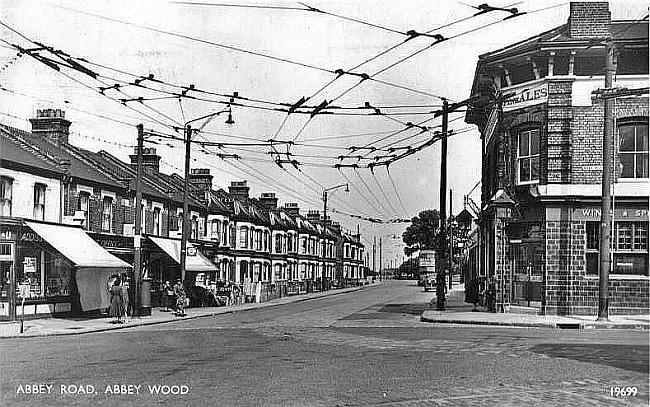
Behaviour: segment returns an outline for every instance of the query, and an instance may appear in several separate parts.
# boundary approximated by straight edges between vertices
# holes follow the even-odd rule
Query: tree
[[[440,226],[440,213],[436,210],[424,210],[417,216],[412,218],[411,224],[402,235],[403,240],[407,247],[410,251],[407,255],[409,255],[413,252],[421,249],[426,250],[436,250],[438,244],[437,237]]]
[[[435,250],[437,258],[437,285],[436,289],[437,301],[437,310],[444,310],[445,294],[445,273],[446,239],[445,234],[440,225],[440,213],[436,210],[424,210],[411,220],[411,224],[402,235],[404,243],[406,244],[405,253],[408,255],[418,250]]]

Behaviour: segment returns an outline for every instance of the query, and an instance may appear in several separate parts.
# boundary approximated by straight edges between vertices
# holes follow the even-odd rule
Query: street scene
[[[163,0],[82,2],[74,0],[9,0],[0,9],[0,406],[78,405],[387,406],[649,405],[650,290],[649,9],[646,1],[502,1],[348,0],[314,3],[273,0],[232,2]]]
[[[207,403],[214,405],[340,405],[393,405],[397,406],[430,405],[492,405],[515,406],[536,404],[552,406],[646,405],[648,396],[648,359],[647,330],[559,330],[544,328],[469,326],[420,322],[420,314],[433,295],[418,288],[415,281],[392,280],[355,291],[289,304],[170,323],[87,334],[2,340],[3,377],[3,405],[192,405]],[[51,394],[17,394],[15,389],[22,384],[53,385]],[[187,386],[187,394],[151,394],[148,386]],[[106,387],[115,385],[141,386],[138,394],[105,394]],[[62,386],[94,386],[94,394],[60,394]],[[610,389],[617,386],[637,388],[636,396],[611,397]]]

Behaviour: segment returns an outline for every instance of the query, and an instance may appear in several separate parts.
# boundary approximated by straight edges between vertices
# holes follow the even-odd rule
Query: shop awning
[[[186,255],[186,271],[195,272],[212,272],[217,271],[216,266],[189,242],[187,244],[188,252],[193,252],[195,255]],[[176,263],[180,264],[181,242],[178,240],[148,236],[149,239],[172,258]]]
[[[25,224],[76,266],[80,268],[131,268],[132,266],[108,252],[90,237],[80,228],[61,225],[36,223],[34,222],[25,222]]]

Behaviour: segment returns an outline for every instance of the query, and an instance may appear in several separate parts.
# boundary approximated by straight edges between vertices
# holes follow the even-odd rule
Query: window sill
[[[650,280],[650,276],[636,275],[609,274],[609,279],[612,280]],[[599,280],[599,276],[597,275],[586,275],[585,278],[591,280]]]

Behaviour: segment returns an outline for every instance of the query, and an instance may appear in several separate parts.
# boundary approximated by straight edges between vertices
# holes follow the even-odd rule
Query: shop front
[[[131,266],[107,252],[86,234],[81,228],[56,224],[19,221],[2,225],[2,254],[0,258],[2,263],[2,295],[0,299],[0,319],[12,320],[24,313],[25,317],[46,316],[69,313],[90,312],[106,308],[109,304],[106,282],[111,275],[126,272]],[[24,296],[24,312],[22,305]]]
[[[158,281],[169,281],[173,283],[174,280],[181,278],[180,266],[181,258],[181,240],[158,237],[147,236],[148,240],[152,242],[158,249],[158,251],[150,250],[149,259],[149,277]],[[210,281],[217,281],[219,272],[217,267],[191,243],[187,241],[186,272],[186,279],[185,283],[186,287],[191,287],[196,285],[205,286]]]

